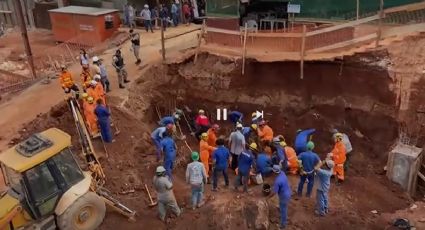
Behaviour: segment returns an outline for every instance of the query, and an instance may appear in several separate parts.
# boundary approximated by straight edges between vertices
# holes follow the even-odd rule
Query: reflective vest
[[[88,88],[90,85],[91,80],[92,82],[92,77],[89,71],[90,70],[83,70],[83,71],[80,76],[81,76],[81,80],[83,87],[84,88]]]
[[[63,71],[60,77],[60,81],[63,88],[69,88],[73,86],[74,84],[72,76],[70,72],[66,71],[64,73]]]

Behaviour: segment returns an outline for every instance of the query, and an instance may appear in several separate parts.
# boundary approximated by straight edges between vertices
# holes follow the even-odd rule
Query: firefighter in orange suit
[[[90,96],[87,99],[87,101],[84,101],[83,107],[84,111],[84,114],[89,131],[92,137],[96,137],[99,136],[99,131],[97,123],[97,119],[95,114],[94,111],[96,107],[96,105],[94,102],[94,98]]]
[[[334,162],[335,163],[334,170],[333,174],[337,177],[337,184],[343,183],[344,179],[344,164],[346,160],[346,148],[342,140],[344,136],[340,133],[336,133],[334,137],[335,144],[333,150],[328,154],[328,158],[331,158]]]
[[[74,83],[73,78],[71,74],[67,69],[65,65],[62,65],[61,68],[61,73],[59,78],[60,80],[61,86],[63,89],[65,93],[71,93],[71,90],[75,92],[76,92],[77,96],[79,94],[79,90],[78,86]]]
[[[206,170],[207,177],[209,174],[209,168],[210,170],[209,164],[212,152],[217,148],[214,147],[209,145],[207,141],[208,139],[208,135],[207,133],[203,133],[201,134],[200,147],[200,158],[202,163],[203,163]]]

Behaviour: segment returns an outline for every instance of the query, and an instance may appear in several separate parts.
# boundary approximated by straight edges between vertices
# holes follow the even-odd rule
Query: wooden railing
[[[305,56],[332,53],[336,54],[340,51],[355,48],[375,41],[377,47],[380,40],[393,36],[425,31],[425,13],[422,19],[418,12],[425,11],[425,2],[421,2],[398,7],[383,9],[378,14],[352,21],[327,26],[323,28],[317,28],[310,24],[300,24],[294,31],[288,32],[267,33],[263,32],[249,31],[246,35],[240,31],[236,31],[209,27],[204,28],[206,32],[205,36],[206,44],[215,44],[222,45],[226,48],[240,50],[241,56],[250,56],[244,54],[262,54],[273,55],[280,57],[284,60],[300,60],[302,67]],[[384,24],[385,20],[390,21],[390,17],[399,14],[411,14],[418,18],[417,23],[395,27],[389,27]],[[242,43],[246,39],[246,44]]]

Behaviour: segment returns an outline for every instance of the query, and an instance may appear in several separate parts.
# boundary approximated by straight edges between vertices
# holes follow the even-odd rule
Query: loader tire
[[[82,196],[75,201],[71,206],[69,206],[65,212],[57,218],[57,223],[60,230],[92,230],[97,229],[102,222],[105,216],[106,209],[105,204],[101,197],[96,194],[92,192],[88,192]]]

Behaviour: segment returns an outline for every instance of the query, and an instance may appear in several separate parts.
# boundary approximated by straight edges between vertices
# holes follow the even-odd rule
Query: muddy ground
[[[137,223],[129,223],[124,217],[109,211],[100,229],[115,229],[119,227],[126,229],[209,229],[242,229],[255,228],[257,217],[270,221],[270,229],[276,229],[279,219],[276,199],[265,203],[260,186],[252,186],[253,195],[246,195],[222,188],[217,194],[210,191],[211,185],[206,186],[207,205],[195,211],[189,210],[189,188],[184,181],[184,172],[190,151],[182,142],[177,142],[179,146],[174,189],[179,204],[186,208],[181,218],[170,218],[166,224],[159,222],[156,208],[148,208],[148,199],[143,187],[146,182],[150,187],[154,170],[157,165],[149,134],[155,128],[158,117],[155,107],[159,108],[161,115],[169,113],[174,106],[195,111],[204,108],[214,121],[216,108],[238,109],[248,117],[254,110],[263,110],[276,135],[283,134],[289,143],[293,143],[296,129],[317,128],[313,140],[316,144],[316,152],[323,158],[332,148],[330,128],[337,128],[349,135],[354,148],[351,167],[348,171],[346,182],[341,186],[332,185],[330,193],[330,214],[324,218],[314,217],[314,199],[292,200],[289,209],[289,229],[384,229],[388,223],[380,215],[408,207],[411,201],[401,188],[387,180],[383,169],[386,163],[388,151],[397,140],[400,126],[395,118],[395,96],[391,89],[392,80],[382,68],[364,66],[355,60],[346,60],[342,71],[339,63],[322,62],[306,63],[304,80],[299,80],[298,63],[265,63],[249,62],[245,77],[240,75],[240,62],[205,54],[200,56],[196,65],[190,59],[178,64],[154,66],[132,84],[128,98],[110,97],[113,118],[121,132],[116,138],[117,142],[107,145],[109,158],[101,158],[108,180],[106,186],[125,204],[138,212]],[[50,113],[41,115],[25,127],[19,139],[50,127],[59,127],[73,136],[75,154],[79,149],[73,122],[65,104],[53,107]],[[200,149],[183,120],[182,129],[192,150]],[[223,127],[220,134],[229,135],[230,126],[229,122],[217,121]],[[290,176],[292,190],[296,189],[298,177]],[[96,145],[100,156],[104,156],[103,149],[97,139]],[[378,215],[371,214],[371,210],[378,210]]]

